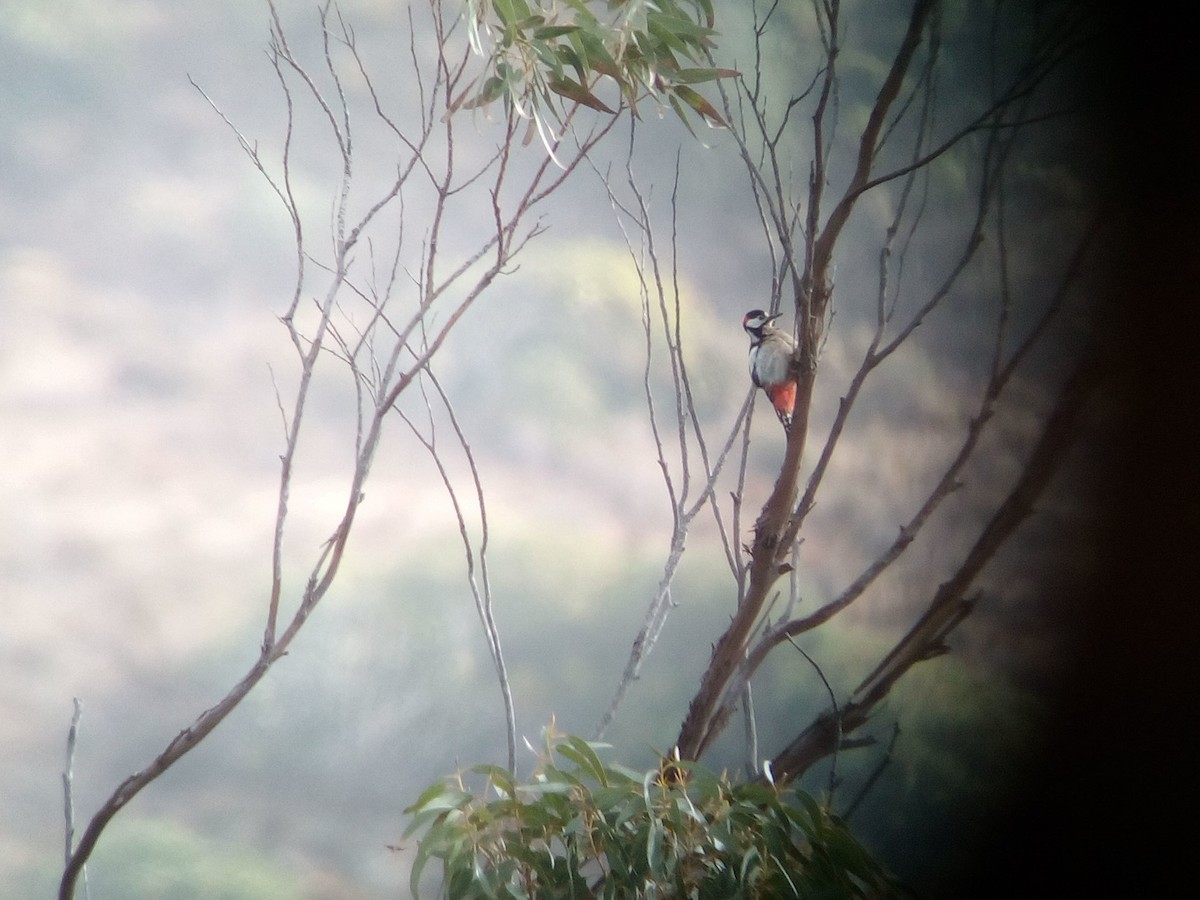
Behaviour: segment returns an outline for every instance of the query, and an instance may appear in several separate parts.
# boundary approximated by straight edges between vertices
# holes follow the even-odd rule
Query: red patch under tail
[[[797,382],[789,380],[780,384],[768,386],[765,390],[772,403],[777,414],[787,425],[790,421],[796,398],[797,388]]]

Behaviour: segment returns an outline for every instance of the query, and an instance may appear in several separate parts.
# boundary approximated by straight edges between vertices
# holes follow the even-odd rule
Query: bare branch
[[[435,390],[466,460],[471,475],[480,528],[480,539],[478,551],[474,546],[456,489],[437,446],[435,418],[427,400],[428,436],[406,415],[397,407],[396,411],[429,454],[437,469],[454,511],[465,553],[468,583],[482,624],[496,671],[503,700],[506,723],[508,770],[515,772],[516,733],[515,712],[509,679],[494,614],[490,580],[488,576],[487,557],[489,534],[485,497],[475,458],[448,396],[431,369],[426,368],[425,378]]]
[[[669,286],[655,241],[649,199],[637,181],[632,166],[634,137],[632,127],[626,165],[626,180],[633,203],[623,204],[608,179],[601,178],[640,281],[642,330],[645,353],[643,388],[651,431],[672,515],[672,531],[663,571],[613,697],[594,734],[600,738],[611,723],[630,686],[638,678],[642,665],[654,648],[674,604],[671,589],[693,520],[707,506],[711,507],[731,565],[734,551],[712,492],[749,407],[745,404],[715,462],[711,458],[695,405],[684,354],[683,321],[677,263],[679,159],[676,163],[671,200],[671,232]],[[652,382],[656,330],[666,352],[667,366],[671,376],[674,441],[673,462],[668,460],[666,430],[659,420]],[[689,449],[690,440],[696,440],[705,479],[699,494],[691,500],[693,463]],[[626,219],[632,222],[639,236],[636,244],[626,225]],[[680,478],[677,486],[672,466]]]
[[[817,234],[815,212],[810,217],[810,229],[816,236],[812,250],[812,260],[806,271],[814,278],[823,278],[833,255],[834,247],[858,197],[866,190],[879,140],[888,113],[900,90],[901,85],[918,46],[928,18],[934,6],[934,0],[916,0],[909,21],[908,29],[895,55],[890,69],[880,88],[859,142],[857,163],[849,185]],[[824,315],[824,300],[818,299],[808,318]],[[823,181],[823,172],[819,171],[813,180],[818,199]],[[824,291],[824,284],[814,284],[813,290]],[[817,119],[815,142],[819,137],[820,123]]]
[[[1070,290],[1076,283],[1096,229],[1093,225],[1080,241],[1055,293],[1050,297],[1041,316],[1004,366],[995,367],[981,395],[979,408],[969,423],[958,451],[922,504],[901,528],[892,543],[849,585],[835,598],[802,618],[792,619],[785,617],[776,625],[766,630],[746,659],[744,666],[725,695],[720,715],[723,719],[730,714],[743,684],[749,680],[776,646],[825,623],[858,599],[900,556],[911,544],[935,511],[959,487],[959,475],[972,456],[1001,396],[1021,363],[1045,334],[1050,324],[1060,313]]]
[[[940,25],[934,0],[914,0],[904,35],[875,97],[865,126],[857,138],[857,160],[848,182],[827,216],[821,211],[828,178],[829,129],[835,124],[840,4],[831,0],[813,5],[825,47],[823,78],[811,119],[812,166],[809,178],[802,272],[792,238],[799,206],[784,199],[778,142],[784,131],[767,127],[758,78],[742,80],[742,123],[750,121],[760,136],[761,158],[757,160],[742,135],[736,135],[743,160],[747,164],[772,258],[774,290],[791,274],[796,302],[797,349],[795,363],[797,387],[793,421],[779,477],[756,522],[745,580],[740,580],[739,606],[733,622],[718,642],[680,731],[678,750],[685,759],[700,755],[724,726],[751,673],[774,645],[823,621],[862,591],[908,546],[926,520],[957,484],[956,474],[972,454],[998,394],[1014,369],[994,361],[979,411],[967,429],[957,457],[889,548],[833,602],[802,620],[785,619],[765,632],[754,651],[746,651],[762,621],[775,579],[792,568],[789,559],[853,405],[868,375],[905,343],[930,314],[941,305],[978,249],[996,196],[1003,202],[1002,175],[1021,124],[1037,117],[1025,114],[1036,89],[1075,51],[1081,39],[1075,14],[1064,15],[1050,38],[1037,43],[1028,61],[975,117],[945,142],[929,149],[935,98],[935,68],[940,46]],[[880,258],[880,283],[874,336],[840,406],[804,494],[796,501],[796,487],[820,349],[832,310],[832,264],[835,246],[859,198],[869,189],[902,177],[899,206]],[[888,259],[903,220],[909,219],[908,246],[923,214],[925,197],[910,215],[908,198],[929,165],[958,141],[980,129],[987,133],[976,218],[958,259],[938,289],[890,336],[896,300],[888,301]],[[882,147],[921,97],[910,162],[881,176],[874,171]],[[1008,319],[1007,300],[1002,292],[994,359],[1002,358]],[[927,35],[930,46],[923,65],[902,99],[917,52]],[[1057,307],[1053,307],[1019,353],[1027,351]],[[998,218],[1003,243],[1003,209]]]
[[[83,701],[77,697],[73,699],[73,712],[68,732],[66,745],[65,766],[62,775],[65,826],[64,831],[64,865],[70,865],[75,846],[75,816],[73,792],[74,766],[77,736],[83,708]],[[82,871],[85,897],[88,896],[87,875],[86,866]]]
[[[834,90],[839,4],[833,0],[822,7],[830,29],[826,79],[813,116],[814,167],[809,187],[808,232],[803,276],[794,276],[798,330],[796,396],[783,464],[774,487],[756,523],[747,588],[733,621],[714,647],[712,658],[681,727],[677,748],[683,758],[697,759],[724,725],[722,698],[741,665],[756,624],[775,581],[786,569],[791,546],[785,533],[796,498],[800,464],[806,442],[819,345],[831,289],[828,273],[835,243],[855,202],[848,194],[856,183],[869,177],[874,150],[885,119],[919,43],[933,0],[916,0],[908,30],[879,92],[859,144],[858,165],[850,187],[827,220],[823,231],[816,233],[824,181],[825,115]],[[776,225],[776,236],[784,246],[789,246],[790,227]],[[787,263],[795,272],[795,261]]]
[[[403,394],[424,372],[461,317],[542,228],[523,224],[533,209],[563,183],[615,123],[615,117],[576,142],[565,170],[551,176],[545,159],[524,182],[510,186],[509,158],[516,136],[511,118],[506,124],[499,148],[480,168],[464,175],[456,170],[454,120],[446,112],[466,65],[465,51],[452,60],[439,0],[428,0],[439,49],[435,81],[423,95],[420,132],[406,134],[385,111],[359,54],[353,30],[328,1],[320,8],[322,77],[333,86],[327,95],[290,47],[277,7],[271,2],[271,65],[282,88],[287,111],[279,174],[271,174],[256,148],[202,92],[284,206],[292,222],[297,264],[293,294],[282,319],[300,366],[289,409],[275,389],[285,429],[272,548],[271,581],[264,632],[257,657],[239,683],[169,742],[151,764],[123,781],[93,816],[66,864],[60,886],[61,900],[72,898],[79,875],[108,823],[131,799],[207,737],[281,658],[337,578],[381,438],[384,420]],[[307,427],[308,401],[322,360],[336,359],[350,371],[356,396],[355,461],[347,482],[343,511],[315,556],[293,610],[283,611],[284,545],[295,458]],[[319,109],[342,165],[334,187],[329,257],[320,258],[307,247],[301,211],[291,188],[295,99],[306,98]],[[435,189],[434,213],[423,254],[414,312],[403,325],[386,311],[402,267],[403,227],[387,236],[394,243],[384,287],[379,289],[372,229],[378,235],[385,211],[398,206],[403,224],[404,194],[415,172],[423,173]],[[349,51],[349,70],[362,77],[376,121],[411,154],[397,166],[396,177],[371,200],[352,203],[355,146],[352,140],[351,92],[344,86],[339,47]],[[510,767],[515,757],[515,715],[495,622],[486,565],[487,514],[473,453],[440,385],[428,375],[443,402],[472,475],[482,531],[478,548],[467,537],[468,575],[499,678],[504,700]],[[496,231],[439,281],[440,238],[456,222],[447,210],[449,198],[475,183],[490,196]],[[370,283],[358,284],[351,276],[354,249],[362,241],[370,257]],[[436,329],[428,329],[435,303],[444,298],[451,307]],[[313,295],[309,285],[313,272],[326,280]],[[465,518],[455,492],[451,495],[465,535]],[[442,127],[444,142],[430,141],[434,127]],[[300,297],[311,296],[311,309],[301,307]],[[419,328],[422,339],[418,348],[410,340]],[[355,310],[360,304],[366,315],[360,321]],[[418,59],[410,39],[410,57]],[[480,271],[476,265],[492,255]]]
[[[1105,376],[1104,358],[1098,344],[1092,344],[1064,386],[1020,477],[980,534],[955,573],[939,587],[924,614],[864,680],[838,714],[825,713],[797,736],[771,763],[777,779],[796,778],[837,746],[837,730],[846,735],[865,723],[875,706],[887,695],[893,685],[914,665],[945,651],[945,639],[970,612],[976,599],[966,596],[979,573],[1032,510],[1078,435],[1077,423],[1094,392]]]

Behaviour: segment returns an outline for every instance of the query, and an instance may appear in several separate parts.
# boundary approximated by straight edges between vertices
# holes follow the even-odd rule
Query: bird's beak
[[[782,313],[778,313],[771,315],[766,318],[766,323],[768,324],[772,323],[782,315]]]

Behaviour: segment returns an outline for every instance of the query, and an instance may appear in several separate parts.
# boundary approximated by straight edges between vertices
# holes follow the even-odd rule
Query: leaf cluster
[[[898,894],[897,882],[860,845],[845,825],[807,794],[768,783],[735,783],[694,763],[674,761],[642,774],[601,760],[597,752],[603,745],[568,736],[550,738],[532,778],[521,783],[507,770],[484,764],[470,770],[487,781],[480,793],[467,790],[461,779],[435,783],[405,812],[413,817],[404,836],[422,833],[410,881],[415,897],[423,870],[434,858],[443,861],[442,896],[455,898],[780,897],[886,897]]]
[[[476,90],[475,83],[453,103],[453,109],[484,107],[501,100],[513,112],[534,122],[549,145],[547,115],[560,123],[565,120],[563,100],[615,115],[616,110],[597,95],[596,87],[606,78],[615,84],[621,104],[637,113],[638,102],[648,97],[671,108],[690,129],[689,113],[716,127],[727,127],[722,115],[692,85],[737,75],[736,71],[709,66],[708,57],[714,46],[714,11],[710,0],[467,0],[469,33],[473,50],[487,58],[487,75]]]

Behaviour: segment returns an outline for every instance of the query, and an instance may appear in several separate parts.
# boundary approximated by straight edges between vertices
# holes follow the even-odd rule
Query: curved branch
[[[824,177],[821,148],[826,105],[833,89],[833,66],[836,56],[837,3],[828,3],[827,12],[831,22],[827,77],[814,119],[816,161],[810,187],[808,254],[797,297],[798,361],[796,398],[784,458],[777,481],[757,520],[746,589],[732,623],[714,646],[712,657],[684,719],[676,745],[682,759],[698,759],[723,727],[722,699],[744,660],[749,642],[775,581],[787,570],[791,546],[785,534],[798,493],[799,472],[808,430],[821,330],[830,295],[829,271],[833,249],[857,197],[853,190],[869,177],[872,160],[887,113],[897,96],[935,0],[916,0],[905,36],[877,96],[859,144],[858,163],[852,181],[818,236],[815,227]]]
[[[429,453],[438,471],[451,502],[466,556],[467,579],[485,634],[496,671],[505,711],[508,771],[515,771],[516,734],[515,711],[509,678],[493,610],[493,601],[487,563],[489,536],[488,518],[482,483],[473,452],[447,394],[431,368],[427,367],[424,373],[438,395],[467,463],[471,476],[479,518],[480,540],[477,553],[470,536],[465,516],[452,480],[438,450],[432,411],[429,407],[429,437],[425,437],[413,422],[396,407],[396,411],[409,426],[413,434]],[[476,577],[477,558],[479,573]]]
[[[276,9],[272,3],[272,65],[284,89],[288,112],[281,180],[271,178],[252,144],[233,128],[240,144],[283,203],[293,223],[297,257],[297,272],[290,307],[281,319],[300,361],[299,381],[289,417],[285,415],[286,444],[281,465],[266,626],[256,659],[240,680],[219,701],[176,735],[148,766],[123,780],[91,819],[64,868],[59,893],[61,900],[72,898],[80,874],[106,827],[131,799],[203,741],[236,708],[284,654],[337,577],[381,438],[384,416],[427,365],[462,316],[539,228],[522,235],[521,226],[533,207],[552,193],[615,123],[615,117],[578,143],[578,152],[565,171],[552,178],[544,161],[501,212],[500,194],[515,133],[510,121],[500,150],[484,168],[495,165],[490,194],[497,229],[475,259],[492,252],[495,258],[463,293],[445,322],[418,354],[408,350],[408,335],[424,324],[435,300],[471,266],[469,262],[438,283],[435,265],[446,202],[464,179],[453,175],[453,132],[448,118],[438,119],[446,129],[444,177],[435,184],[437,206],[421,280],[418,311],[404,328],[397,329],[382,309],[387,299],[371,299],[350,281],[351,252],[377,225],[379,214],[392,203],[403,205],[402,190],[413,170],[431,171],[426,159],[410,160],[356,223],[348,223],[352,153],[349,133],[350,101],[334,68],[327,2],[319,11],[324,31],[323,58],[334,79],[334,101],[325,98],[289,48]],[[283,584],[282,547],[295,459],[316,367],[323,350],[347,363],[354,380],[359,412],[356,422],[354,471],[348,481],[344,510],[329,539],[322,545],[287,626],[279,632]],[[287,80],[294,73],[331,124],[342,173],[335,187],[332,262],[313,264],[330,278],[319,300],[313,299],[316,323],[310,336],[303,335],[296,320],[310,262],[298,206],[291,190],[292,93]],[[461,67],[452,71],[446,56],[446,31],[441,27],[439,0],[429,0],[438,40],[438,75],[432,91],[449,104],[448,84],[461,73]],[[508,722],[510,766],[516,751],[511,699],[488,602],[481,607],[503,689]],[[351,321],[357,340],[340,331],[334,315],[349,316],[341,300],[347,290],[367,304],[369,322],[362,330]],[[372,352],[375,336],[383,329],[390,331],[392,350],[385,366],[372,357],[368,372],[358,355]],[[421,157],[428,132],[405,144]],[[343,22],[343,37],[362,73],[351,33]],[[400,366],[406,354],[415,356],[410,367]],[[380,113],[373,90],[369,95]]]
[[[1097,344],[1091,345],[1064,386],[1021,475],[980,534],[955,573],[939,587],[923,615],[862,682],[839,712],[824,712],[771,761],[776,780],[794,779],[837,748],[840,735],[848,735],[867,721],[871,712],[903,675],[916,664],[945,652],[945,639],[969,613],[975,600],[967,595],[980,572],[1021,523],[1027,518],[1077,437],[1079,421],[1091,396],[1106,376],[1105,357]]]
[[[847,189],[830,214],[815,240],[811,270],[814,275],[823,275],[832,259],[833,250],[856,202],[868,183],[878,143],[889,110],[896,99],[913,57],[921,41],[921,36],[936,0],[916,0],[909,21],[907,31],[895,56],[891,67],[880,88],[863,132],[859,140],[857,163]],[[819,306],[812,311],[813,316],[823,315],[823,308]]]

